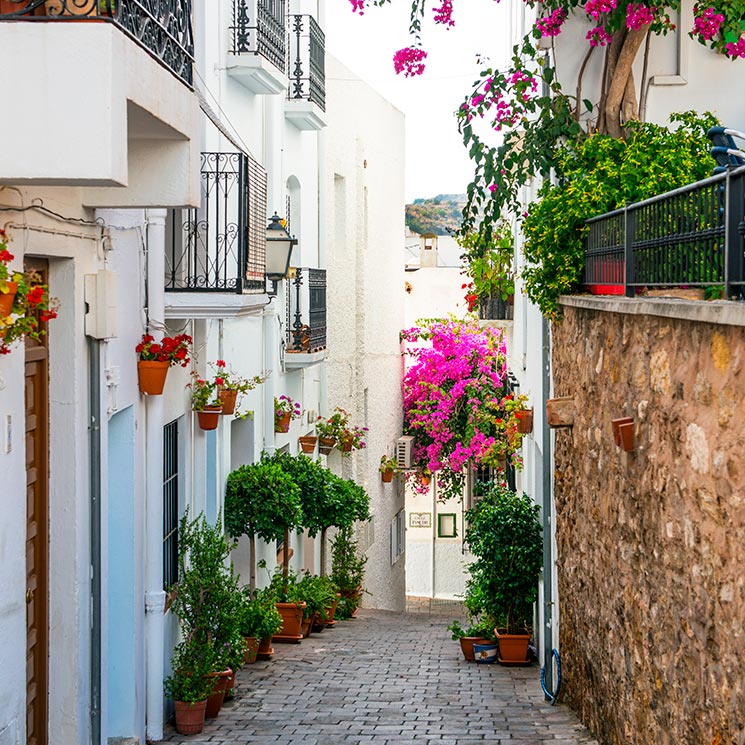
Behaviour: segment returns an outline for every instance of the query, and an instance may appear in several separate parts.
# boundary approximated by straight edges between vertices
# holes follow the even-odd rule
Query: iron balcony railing
[[[191,0],[7,0],[0,4],[0,21],[45,21],[70,22],[92,19],[114,23],[176,75],[191,86],[194,55]]]
[[[286,280],[287,314],[287,351],[293,353],[311,353],[323,350],[327,347],[326,332],[326,270],[311,268],[296,268],[294,278]]]
[[[308,100],[316,104],[325,112],[325,36],[315,18],[309,15],[291,15],[289,72],[290,84],[288,92],[288,100]]]
[[[232,54],[253,54],[262,56],[282,72],[286,72],[287,58],[286,0],[233,0],[233,25],[231,29],[233,40]]]
[[[739,299],[745,298],[744,251],[745,225],[745,167],[740,167],[612,212],[587,220],[589,229],[586,245],[583,284],[593,292],[622,294],[632,298],[641,288],[694,287],[723,287],[724,298]]]
[[[201,205],[199,209],[170,210],[169,215],[165,287],[167,291],[258,293],[265,292],[267,188],[267,177],[263,167],[244,153],[205,152],[201,157]]]

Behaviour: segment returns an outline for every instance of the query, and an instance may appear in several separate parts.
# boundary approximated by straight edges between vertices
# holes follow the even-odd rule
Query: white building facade
[[[297,453],[297,439],[326,408],[326,278],[323,242],[325,191],[321,131],[325,125],[323,2],[287,3],[283,0],[172,1],[156,20],[141,1],[61,3],[0,3],[0,53],[8,71],[0,87],[16,113],[0,124],[0,223],[11,236],[12,268],[39,267],[61,307],[41,344],[17,344],[0,361],[1,476],[4,507],[0,530],[0,627],[7,642],[0,653],[0,743],[140,744],[161,738],[169,712],[162,685],[178,630],[166,606],[166,589],[175,578],[175,527],[187,508],[216,522],[222,507],[225,479],[231,470],[279,447]],[[268,372],[267,382],[247,394],[243,418],[223,417],[216,431],[200,430],[190,404],[190,370],[206,376],[219,358],[245,378]],[[156,337],[186,333],[194,339],[188,368],[170,367],[163,396],[142,396],[138,390],[135,347],[146,331]],[[266,226],[275,211],[297,239],[291,280],[267,281]],[[286,435],[274,434],[274,397],[285,394],[299,402],[305,414]],[[293,535],[295,567],[319,568],[316,543]],[[261,553],[273,567],[276,547],[266,546]],[[235,564],[246,570],[240,549]]]

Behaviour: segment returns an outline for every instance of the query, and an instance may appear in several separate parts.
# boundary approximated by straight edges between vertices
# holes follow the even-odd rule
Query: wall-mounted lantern
[[[266,229],[266,276],[273,284],[272,295],[276,295],[278,282],[284,279],[288,276],[293,247],[299,242],[288,233],[281,218],[276,213],[270,218],[270,222]]]

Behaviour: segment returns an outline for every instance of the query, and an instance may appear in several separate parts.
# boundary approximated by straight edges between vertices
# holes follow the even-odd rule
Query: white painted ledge
[[[271,299],[266,293],[254,294],[247,294],[208,292],[165,292],[165,319],[227,319],[261,315],[264,309]]]

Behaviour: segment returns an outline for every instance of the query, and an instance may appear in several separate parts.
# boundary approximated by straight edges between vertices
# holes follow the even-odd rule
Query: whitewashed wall
[[[405,561],[403,555],[391,566],[389,528],[394,515],[405,506],[401,483],[382,484],[377,468],[382,453],[391,454],[402,425],[400,381],[402,369],[398,334],[404,323],[403,300],[404,273],[401,258],[401,240],[404,230],[403,158],[404,148],[403,115],[336,60],[327,56],[327,109],[329,120],[327,135],[326,189],[329,208],[327,231],[329,357],[328,362],[328,410],[338,405],[350,412],[352,423],[369,426],[367,450],[358,451],[343,463],[338,455],[331,456],[329,464],[362,484],[370,494],[373,519],[361,539],[368,558],[365,587],[372,594],[365,596],[364,603],[372,607],[395,610],[403,609],[405,601]]]

